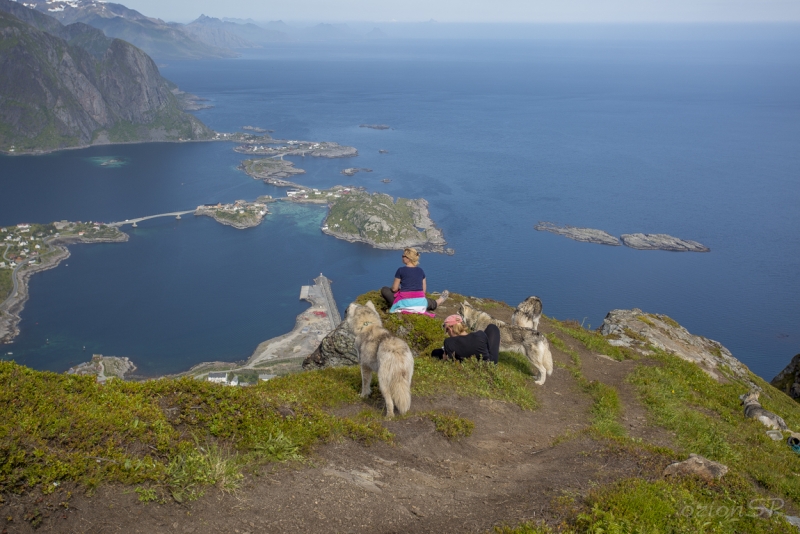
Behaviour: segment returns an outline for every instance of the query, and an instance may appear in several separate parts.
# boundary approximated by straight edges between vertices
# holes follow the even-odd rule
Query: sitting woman
[[[446,318],[443,325],[445,331],[449,337],[444,340],[444,345],[442,349],[436,349],[432,352],[432,356],[446,360],[450,358],[461,361],[472,356],[497,364],[498,360],[500,344],[500,330],[495,324],[489,324],[483,331],[469,332],[460,315],[451,315]]]
[[[446,289],[437,300],[426,298],[426,279],[424,271],[418,266],[420,253],[414,248],[407,248],[403,250],[402,260],[404,265],[396,271],[392,287],[385,287],[381,288],[381,294],[390,307],[389,313],[416,313],[421,314],[433,311],[448,298],[449,293]]]

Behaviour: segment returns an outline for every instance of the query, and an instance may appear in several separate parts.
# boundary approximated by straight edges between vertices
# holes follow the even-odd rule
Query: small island
[[[243,130],[252,131],[258,133],[268,133],[273,131],[262,128],[254,126],[247,125],[242,127]]]
[[[358,127],[363,128],[365,128],[377,130],[388,130],[392,128],[388,125],[384,124],[362,124]]]
[[[650,234],[636,233],[634,234],[623,234],[621,237],[622,242],[628,247],[640,250],[660,250],[680,252],[710,252],[709,248],[695,241],[679,239],[679,238],[665,234]]]
[[[342,174],[346,176],[352,176],[358,173],[359,172],[364,172],[369,173],[373,172],[372,169],[366,168],[346,168],[341,171],[341,175]]]
[[[28,298],[28,281],[33,274],[55,267],[70,255],[67,245],[81,243],[124,242],[130,237],[116,228],[102,223],[61,221],[45,225],[24,223],[13,226],[0,228],[0,247],[4,247],[0,264],[0,343],[9,343],[19,333],[18,324],[20,320],[19,314]]]
[[[244,200],[238,200],[231,204],[207,204],[198,206],[195,212],[195,216],[208,216],[222,224],[231,226],[238,229],[244,229],[256,226],[262,222],[265,216],[269,213],[266,203],[273,200],[270,196],[261,197],[255,202],[248,202]]]
[[[244,160],[238,168],[253,178],[262,180],[267,184],[282,186],[293,185],[283,179],[296,175],[305,174],[305,170],[294,167],[292,162],[281,159],[265,158],[267,159],[256,159]]]
[[[596,229],[576,227],[568,225],[560,226],[554,223],[541,221],[533,228],[538,231],[546,231],[578,241],[593,243],[612,246],[621,246],[618,239],[604,231]]]
[[[322,226],[322,231],[329,235],[352,242],[364,242],[376,248],[398,250],[408,247],[415,247],[422,251],[444,253],[446,242],[440,229],[438,229],[430,218],[427,201],[423,199],[396,199],[384,193],[369,193],[359,189],[337,186],[330,191],[309,195],[309,200],[313,200],[315,196],[324,194],[332,200],[328,200],[329,212]]]

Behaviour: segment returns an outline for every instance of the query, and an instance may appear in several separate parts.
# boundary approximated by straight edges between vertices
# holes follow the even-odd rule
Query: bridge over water
[[[108,226],[116,227],[120,227],[124,225],[130,224],[134,227],[137,227],[137,223],[147,220],[155,218],[164,217],[174,217],[177,219],[181,219],[181,216],[195,212],[195,210],[188,210],[186,211],[179,211],[159,214],[148,216],[132,219],[128,219],[124,221],[109,223]]]

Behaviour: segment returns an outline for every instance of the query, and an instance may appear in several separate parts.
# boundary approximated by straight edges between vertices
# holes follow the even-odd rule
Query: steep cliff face
[[[87,42],[91,51],[27,24],[7,12],[0,10],[0,145],[0,150],[34,151],[112,142],[156,140],[201,139],[209,137],[212,132],[195,118],[180,111],[176,100],[152,59],[139,49],[121,40],[111,40],[103,52],[102,42],[95,33],[83,27],[61,29],[64,36],[72,35],[74,40]],[[48,30],[58,34],[58,27]]]

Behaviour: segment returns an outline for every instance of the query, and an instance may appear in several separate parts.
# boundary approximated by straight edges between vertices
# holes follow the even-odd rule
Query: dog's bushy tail
[[[402,342],[388,352],[387,357],[381,359],[378,374],[379,382],[383,394],[389,396],[400,414],[404,414],[410,409],[411,401],[411,383],[413,372],[414,360],[410,350],[404,342],[396,340]]]

